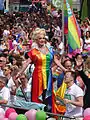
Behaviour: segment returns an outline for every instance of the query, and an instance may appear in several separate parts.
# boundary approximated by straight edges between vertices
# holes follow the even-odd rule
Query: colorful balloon
[[[10,120],[8,118],[4,118],[3,120]]]
[[[90,120],[90,114],[89,116],[85,116],[83,120]]]
[[[9,118],[8,116],[9,120],[16,120],[16,119],[18,115],[16,112],[12,112],[9,116]]]
[[[15,109],[11,108],[8,108],[5,113],[5,116],[7,119],[12,112],[16,112]]]
[[[36,112],[38,112],[34,109],[32,109],[28,111],[25,113],[25,117],[26,116],[28,120],[36,120]]]
[[[84,117],[89,116],[90,114],[90,108],[86,108],[84,111]]]
[[[36,114],[36,120],[46,120],[46,113],[45,112],[41,110],[42,111],[37,111]]]
[[[26,116],[22,114],[19,114],[16,118],[16,120],[28,120]]]

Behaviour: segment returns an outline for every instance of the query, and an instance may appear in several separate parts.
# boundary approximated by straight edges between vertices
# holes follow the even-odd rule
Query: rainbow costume
[[[28,51],[28,55],[32,61],[34,63],[35,67],[32,78],[32,91],[31,100],[34,102],[40,103],[42,100],[42,95],[44,90],[46,90],[46,94],[45,99],[49,97],[50,95],[51,97],[52,91],[52,76],[51,67],[53,59],[54,53],[52,47],[48,48],[49,50],[48,54],[44,54],[41,52],[36,48],[32,49],[29,53]]]

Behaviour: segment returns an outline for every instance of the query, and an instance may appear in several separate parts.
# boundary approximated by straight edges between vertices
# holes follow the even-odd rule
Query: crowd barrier
[[[83,117],[82,116],[78,117],[69,117],[62,115],[53,113],[47,112],[45,113],[48,115],[47,120],[83,120]]]

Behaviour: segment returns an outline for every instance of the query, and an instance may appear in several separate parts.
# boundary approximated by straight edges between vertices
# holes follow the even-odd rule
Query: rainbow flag
[[[18,46],[19,51],[20,50],[22,50],[22,45],[20,43]]]
[[[59,77],[60,73],[57,71],[53,73],[52,74],[53,78],[57,78],[56,79]]]
[[[68,0],[65,0],[64,3],[65,4],[66,4],[67,11],[68,17],[68,40],[69,52],[73,52],[72,51],[80,48],[80,29],[75,17],[72,11],[68,2]]]
[[[82,51],[82,55],[84,56],[89,55],[89,51],[85,49],[85,50]]]

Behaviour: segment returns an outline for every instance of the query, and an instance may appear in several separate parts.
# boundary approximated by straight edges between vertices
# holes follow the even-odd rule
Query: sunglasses
[[[0,62],[3,62],[3,60],[0,60]]]
[[[41,38],[38,39],[45,39],[45,37]]]
[[[0,60],[0,62],[5,62],[7,61]]]

